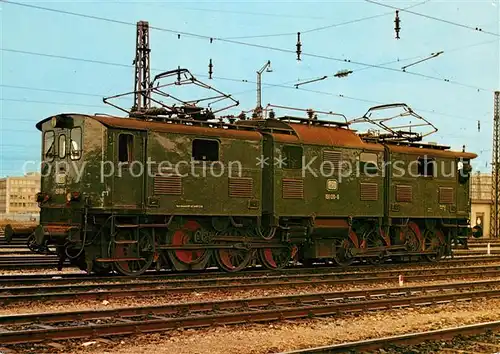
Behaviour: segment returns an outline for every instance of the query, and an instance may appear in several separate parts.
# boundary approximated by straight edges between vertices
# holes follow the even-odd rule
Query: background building
[[[490,211],[492,203],[492,178],[491,174],[482,174],[478,173],[472,175],[470,186],[471,208],[471,226],[481,225],[483,229],[483,237],[489,237],[490,233]]]
[[[40,173],[29,173],[24,176],[8,177],[0,179],[0,215],[5,214],[38,214],[40,210],[36,201],[35,196],[40,190]]]

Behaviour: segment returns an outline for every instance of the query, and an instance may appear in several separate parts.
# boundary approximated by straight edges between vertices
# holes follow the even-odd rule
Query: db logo
[[[338,188],[338,181],[335,179],[329,179],[327,180],[327,184],[326,186],[328,191],[336,191]]]

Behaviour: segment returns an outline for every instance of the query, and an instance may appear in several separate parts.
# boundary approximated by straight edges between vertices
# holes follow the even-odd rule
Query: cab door
[[[456,198],[457,210],[457,217],[462,218],[469,218],[471,209],[470,201],[469,196],[470,184],[470,175],[471,169],[470,160],[462,160],[458,159],[457,162],[458,169],[457,178],[457,194]]]
[[[116,131],[113,136],[114,143],[113,146],[114,169],[112,177],[113,184],[111,193],[114,208],[125,209],[142,209],[144,206],[144,191],[145,181],[148,171],[145,161],[146,136],[145,132],[131,131]]]

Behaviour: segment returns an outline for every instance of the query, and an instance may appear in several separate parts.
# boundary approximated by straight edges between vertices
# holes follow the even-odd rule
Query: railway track
[[[201,271],[182,272],[162,271],[151,271],[137,277],[128,277],[115,274],[105,275],[91,275],[84,273],[60,273],[38,274],[24,274],[0,275],[0,288],[3,284],[12,285],[21,284],[25,285],[32,284],[42,285],[46,283],[56,284],[76,284],[80,282],[98,281],[107,282],[116,282],[136,280],[159,279],[176,279],[212,277],[235,277],[234,273],[221,272],[216,268],[212,268]],[[474,266],[479,262],[483,263],[485,267],[492,268],[487,263],[496,263],[500,262],[500,257],[475,257],[446,260],[438,263],[415,264],[411,263],[396,264],[392,263],[382,264],[376,266],[364,264],[356,266],[351,266],[347,268],[340,268],[325,264],[319,264],[309,268],[301,266],[294,266],[277,271],[271,271],[260,268],[249,268],[237,274],[239,276],[261,276],[265,277],[292,274],[311,274],[369,272],[376,272],[380,274],[384,271],[391,271],[398,272],[413,271],[429,269],[439,269],[446,268],[450,266],[470,265]]]
[[[27,246],[27,238],[15,238],[8,244],[4,238],[4,232],[2,228],[0,228],[0,269],[7,269],[11,270],[20,269],[38,269],[55,268],[57,267],[58,259],[56,255],[42,255],[34,254]],[[67,261],[64,265],[70,265]]]
[[[130,280],[116,283],[105,282],[86,284],[77,284],[86,278],[64,279],[65,282],[76,280],[76,284],[51,285],[44,286],[40,284],[36,286],[5,286],[0,288],[0,303],[7,304],[26,301],[54,301],[87,300],[99,300],[137,296],[153,296],[179,294],[205,291],[228,290],[272,289],[285,287],[292,288],[323,285],[333,286],[344,285],[383,283],[394,283],[398,281],[399,275],[403,275],[406,282],[424,281],[444,279],[449,280],[453,279],[474,278],[500,276],[500,266],[476,266],[478,267],[410,270],[392,270],[356,273],[285,274],[268,276],[257,276],[253,275],[232,277],[227,275],[209,278],[203,277],[191,277],[187,279],[176,279],[163,276],[145,281]],[[500,285],[500,280],[488,280],[477,284],[488,285]]]
[[[57,257],[53,255],[37,255],[26,249],[19,251],[19,246],[15,245],[8,245],[12,249],[4,249],[5,245],[0,247],[0,269],[12,270],[31,269],[56,269],[58,261]],[[477,251],[466,251],[469,253],[463,253],[459,256],[455,256],[453,259],[442,260],[439,264],[447,263],[451,264],[471,262],[487,262],[500,261],[500,252],[486,257],[485,252]],[[64,263],[64,268],[72,267],[68,261]],[[361,263],[357,263],[353,266],[348,268],[358,267]],[[331,268],[343,269],[337,266]],[[391,265],[393,263],[387,263],[387,265]],[[422,262],[420,265],[424,265]],[[22,256],[17,255],[22,254]]]
[[[500,328],[500,321],[489,322],[443,329],[430,331],[420,332],[388,337],[337,344],[292,351],[284,352],[279,354],[313,354],[365,352],[372,352],[377,350],[384,349],[383,353],[435,353],[439,352],[446,353],[469,353],[473,354],[488,353],[488,354],[500,352],[500,338],[493,333],[485,334],[490,331],[497,332]],[[467,339],[462,336],[469,336]]]
[[[473,299],[500,297],[500,289],[487,289],[477,290],[487,284],[469,283],[423,286],[403,288],[370,289],[285,296],[250,298],[246,299],[203,302],[194,302],[171,305],[82,311],[21,315],[0,316],[0,343],[7,344],[33,343],[52,340],[133,334],[180,328],[196,328],[217,325],[238,324],[335,315],[357,311],[379,310],[410,306],[422,306],[455,301],[469,301]]]
[[[54,255],[38,255],[34,254],[27,248],[26,244],[27,238],[14,238],[8,245],[4,238],[4,231],[0,227],[0,269],[7,269],[11,270],[24,269],[44,269],[57,268],[58,258]],[[486,250],[466,250],[458,249],[454,251],[455,256],[461,257],[480,256],[486,254]],[[477,239],[471,240],[469,242],[470,247],[480,247],[487,244],[488,241],[493,242],[496,240]],[[497,255],[500,261],[500,250],[492,249],[490,251],[490,256]],[[65,262],[64,266],[66,267],[70,266],[69,262]],[[11,256],[15,253],[15,257]]]

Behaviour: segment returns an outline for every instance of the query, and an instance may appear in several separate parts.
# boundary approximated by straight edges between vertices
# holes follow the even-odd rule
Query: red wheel
[[[407,251],[412,252],[417,252],[422,251],[423,246],[421,242],[422,238],[420,230],[417,224],[413,222],[409,222],[406,227],[402,230],[402,238],[406,247]]]
[[[202,228],[198,222],[194,220],[188,220],[183,226],[176,230],[171,234],[170,241],[171,246],[183,246],[195,244],[194,236],[197,231],[201,231]],[[209,256],[209,251],[201,248],[200,249],[178,250],[169,251],[169,254],[173,261],[185,265],[195,265],[204,262]]]
[[[136,276],[145,272],[151,265],[154,259],[154,244],[151,235],[142,229],[139,233],[139,240],[136,239],[134,230],[120,230],[115,236],[114,240],[109,243],[111,257],[124,260],[114,262],[114,268],[121,274],[129,276]]]
[[[430,255],[426,255],[427,260],[432,262],[436,262],[440,260],[444,256],[445,250],[445,238],[442,230],[438,230],[434,231],[430,230],[426,230],[425,235],[425,243],[426,251],[431,251],[436,252],[436,254]]]
[[[352,230],[350,230],[349,235],[344,239],[340,239],[336,240],[336,251],[334,255],[334,259],[337,264],[343,267],[348,266],[352,264],[355,258],[354,253],[356,247],[353,240],[357,240],[357,234]]]
[[[225,271],[230,272],[236,272],[241,270],[245,268],[249,263],[251,259],[252,253],[250,250],[244,249],[239,249],[232,248],[228,249],[219,249],[215,251],[215,258],[218,266]]]
[[[271,248],[259,249],[259,258],[262,265],[267,268],[273,270],[277,270],[285,268],[289,263],[291,259],[292,255],[290,247],[284,247],[282,248]]]

